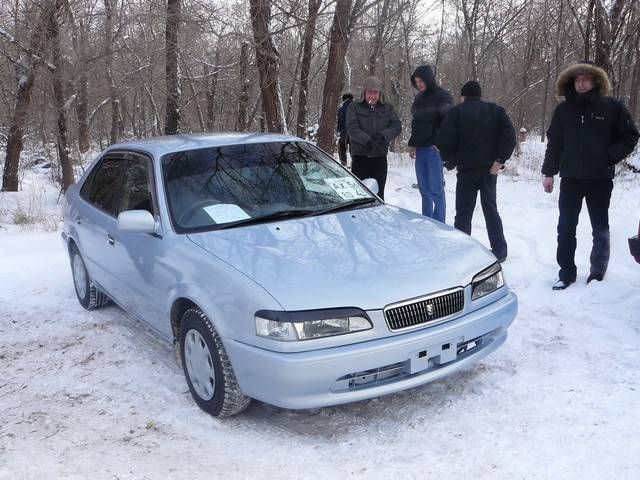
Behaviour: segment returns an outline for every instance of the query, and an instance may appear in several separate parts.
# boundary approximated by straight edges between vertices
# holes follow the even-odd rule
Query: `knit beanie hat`
[[[476,81],[472,80],[465,83],[461,90],[461,96],[468,97],[481,97],[481,89],[480,84]]]
[[[364,90],[373,91],[377,91],[381,92],[382,90],[383,84],[381,80],[374,76],[369,76],[371,77],[367,77],[364,81]]]

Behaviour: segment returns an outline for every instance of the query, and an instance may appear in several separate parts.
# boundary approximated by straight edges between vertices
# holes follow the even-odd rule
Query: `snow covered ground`
[[[605,282],[586,285],[591,232],[585,210],[579,226],[578,282],[562,293],[550,291],[556,277],[555,240],[557,191],[544,195],[538,175],[514,171],[498,180],[499,204],[509,245],[509,258],[504,266],[510,286],[519,295],[520,311],[505,346],[478,364],[452,377],[409,391],[369,401],[309,411],[289,411],[254,402],[245,414],[221,421],[204,414],[194,405],[170,347],[114,306],[88,313],[76,301],[67,259],[55,221],[57,192],[50,185],[47,174],[36,169],[25,178],[23,193],[0,195],[0,346],[0,479],[51,478],[139,479],[144,478],[348,478],[399,479],[462,478],[485,479],[637,479],[640,464],[640,267],[629,254],[626,239],[636,231],[640,214],[640,180],[631,174],[617,180],[611,207],[612,255]],[[387,195],[388,202],[417,211],[420,203],[413,168],[405,156],[391,167]],[[12,224],[18,201],[25,212],[29,205],[46,220],[31,228]],[[452,223],[455,176],[447,173],[448,223]],[[472,235],[487,244],[484,222],[478,206]]]

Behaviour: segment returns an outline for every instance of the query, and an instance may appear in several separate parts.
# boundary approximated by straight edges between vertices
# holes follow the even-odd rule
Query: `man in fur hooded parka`
[[[629,112],[623,104],[608,96],[611,86],[607,73],[602,69],[590,63],[579,63],[569,67],[559,75],[556,85],[556,94],[565,98],[555,109],[547,134],[548,141],[542,170],[544,190],[549,193],[553,190],[554,176],[560,174],[559,212],[557,258],[560,267],[559,279],[553,286],[553,290],[563,290],[576,281],[577,271],[574,259],[576,247],[576,228],[583,201],[585,199],[592,227],[593,243],[590,259],[591,267],[587,282],[603,279],[608,265],[610,250],[608,212],[613,185],[615,165],[632,152],[637,144],[639,134]]]

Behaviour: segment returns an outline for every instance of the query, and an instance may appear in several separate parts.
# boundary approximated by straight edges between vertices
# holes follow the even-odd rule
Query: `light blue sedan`
[[[492,254],[472,238],[445,225],[412,212],[385,204],[377,197],[375,180],[361,181],[312,144],[291,136],[264,134],[224,134],[218,135],[178,135],[115,145],[104,151],[66,195],[63,239],[70,255],[75,291],[82,306],[90,310],[113,301],[174,344],[194,401],[211,415],[226,416],[241,412],[253,398],[281,407],[296,409],[326,406],[367,399],[421,385],[466,367],[501,346],[517,311],[517,298],[506,286],[501,267]]]

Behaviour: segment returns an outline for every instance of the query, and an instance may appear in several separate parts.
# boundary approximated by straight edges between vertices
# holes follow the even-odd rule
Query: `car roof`
[[[234,132],[230,133],[199,133],[170,135],[138,140],[132,140],[110,146],[106,151],[121,150],[131,150],[147,152],[158,158],[165,154],[181,151],[229,145],[263,143],[297,141],[305,141],[298,137],[284,134],[244,132]]]

